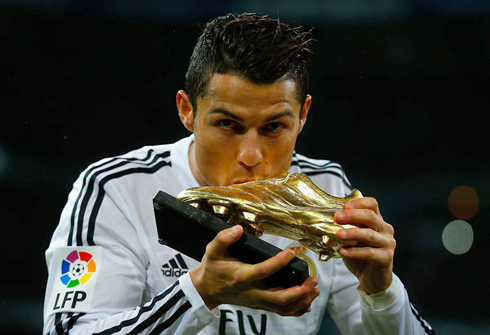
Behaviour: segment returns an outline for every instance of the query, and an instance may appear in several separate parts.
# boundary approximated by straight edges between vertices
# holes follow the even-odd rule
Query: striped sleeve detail
[[[58,335],[69,334],[69,332],[73,327],[74,323],[81,317],[86,314],[84,313],[76,313],[70,312],[72,313],[57,313],[55,316],[55,325],[51,331],[46,334],[49,335]]]
[[[192,306],[181,289],[178,279],[174,284],[158,295],[144,306],[135,311],[135,315],[116,324],[113,321],[111,327],[91,334],[96,335],[129,334],[138,334],[142,333],[151,334],[159,334],[170,327],[183,316],[184,313],[189,310]],[[52,330],[45,335],[68,335],[74,324],[77,320],[86,313],[58,313],[55,317],[55,324]],[[121,318],[117,314],[111,318]],[[111,321],[106,318],[106,323]]]
[[[415,317],[420,323],[425,332],[430,335],[433,335],[437,334],[435,332],[430,325],[425,319],[423,319],[419,312],[415,309],[413,305],[410,302],[410,307],[412,312]]]
[[[302,173],[306,174],[307,176],[311,176],[323,174],[328,174],[333,175],[340,178],[345,186],[351,191],[354,189],[348,180],[343,169],[341,165],[335,162],[328,160],[311,159],[301,155],[294,153],[291,165],[293,166],[295,165],[299,167]]]
[[[188,310],[192,307],[189,301],[188,301],[182,305],[173,315],[161,324],[154,329],[150,334],[151,335],[155,334],[159,334],[170,327],[174,322],[178,319]]]
[[[143,307],[139,309],[138,313],[133,317],[125,320],[120,323],[100,332],[94,333],[94,335],[131,334],[139,334],[143,332],[147,333],[149,329],[153,329],[149,334],[159,333],[171,326],[188,310],[192,307],[190,303],[185,296],[179,285],[178,279],[174,284],[158,295]],[[169,314],[168,312],[181,304],[176,310]],[[154,327],[157,323],[158,325]]]
[[[83,175],[81,188],[73,206],[70,221],[70,229],[67,242],[67,246],[78,245],[76,246],[89,245],[96,245],[93,240],[96,221],[96,218],[105,195],[104,185],[111,180],[135,173],[146,173],[151,174],[166,166],[171,166],[171,161],[167,158],[171,155],[169,151],[157,154],[154,150],[149,149],[145,158],[123,157],[116,157],[91,166]],[[84,221],[89,214],[88,225],[85,236],[83,236],[84,226]]]

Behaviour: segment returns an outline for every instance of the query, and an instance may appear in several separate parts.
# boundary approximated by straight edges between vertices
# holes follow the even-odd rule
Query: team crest
[[[297,257],[305,261],[308,265],[309,269],[310,277],[316,277],[317,272],[315,264],[312,260],[311,258],[306,255],[307,249],[307,248],[295,242],[287,247],[287,249],[290,249],[294,251]]]

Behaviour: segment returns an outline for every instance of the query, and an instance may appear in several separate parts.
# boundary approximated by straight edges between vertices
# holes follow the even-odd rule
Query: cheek
[[[266,163],[273,169],[281,170],[285,170],[289,169],[294,149],[294,140],[290,140],[279,143],[275,143],[269,146],[268,150],[269,154]]]
[[[217,161],[222,159],[230,155],[233,150],[231,141],[227,141],[220,137],[212,134],[204,138],[200,138],[199,143],[201,144],[198,148],[198,152],[202,158],[208,161]]]
[[[195,142],[200,144],[196,148],[196,162],[198,165],[201,172],[207,174],[209,178],[211,175],[229,168],[229,165],[237,159],[233,155],[233,147],[231,141],[225,141],[217,136],[206,136],[206,138],[200,138]]]

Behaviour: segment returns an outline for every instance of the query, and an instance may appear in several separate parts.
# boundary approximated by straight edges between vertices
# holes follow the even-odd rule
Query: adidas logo
[[[181,254],[179,253],[172,259],[170,259],[168,263],[162,265],[161,270],[165,277],[179,277],[184,274],[186,274],[189,270],[189,269],[183,258]]]

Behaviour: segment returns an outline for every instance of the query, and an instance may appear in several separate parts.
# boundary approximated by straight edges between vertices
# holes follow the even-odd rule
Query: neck
[[[191,171],[194,177],[197,181],[200,186],[207,186],[207,184],[199,172],[199,170],[197,167],[195,156],[195,143],[194,141],[190,144],[188,152],[188,159]]]

